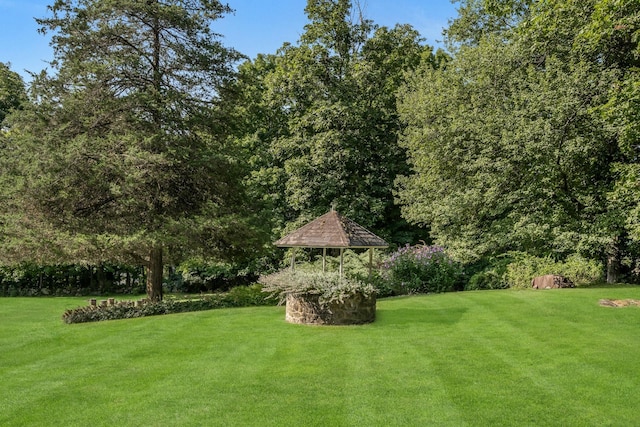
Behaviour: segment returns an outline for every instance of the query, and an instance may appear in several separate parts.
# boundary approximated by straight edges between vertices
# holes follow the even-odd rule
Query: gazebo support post
[[[295,269],[296,248],[323,249],[323,260],[322,265],[323,273],[327,271],[326,260],[327,248],[340,250],[340,259],[339,274],[342,278],[344,274],[344,249],[349,248],[354,249],[370,249],[369,276],[372,277],[373,265],[373,248],[385,248],[389,245],[382,239],[353,221],[339,214],[334,209],[329,212],[315,219],[304,226],[275,242],[276,246],[281,247],[292,248],[291,259],[291,272]]]
[[[323,273],[327,272],[326,271],[326,248],[323,248],[323,252],[322,269]]]

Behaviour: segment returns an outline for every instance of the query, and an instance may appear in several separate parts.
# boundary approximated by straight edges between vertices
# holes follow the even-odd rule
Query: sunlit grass
[[[0,425],[111,426],[219,425],[258,426],[302,425],[306,426],[375,425],[561,425],[566,426],[637,425],[640,419],[634,406],[639,399],[640,307],[608,308],[598,306],[599,298],[640,298],[640,288],[600,288],[539,291],[483,291],[379,300],[377,322],[368,325],[348,327],[312,327],[285,323],[283,307],[240,308],[86,324],[66,325],[59,319],[63,311],[86,302],[70,298],[42,299],[0,298]]]

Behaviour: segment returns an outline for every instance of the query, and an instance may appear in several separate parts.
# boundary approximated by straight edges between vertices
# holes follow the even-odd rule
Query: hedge
[[[152,302],[146,300],[136,301],[120,301],[102,305],[89,305],[66,311],[62,317],[63,321],[68,324],[121,319],[125,319],[159,315],[208,310],[222,308],[269,305],[276,305],[277,301],[270,293],[263,292],[261,285],[255,284],[250,286],[241,286],[233,288],[228,292],[202,296],[203,297],[188,297],[184,299],[168,298],[162,301]]]

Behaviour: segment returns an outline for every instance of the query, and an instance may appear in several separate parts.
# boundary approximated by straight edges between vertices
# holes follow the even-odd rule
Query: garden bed
[[[260,278],[264,292],[272,292],[274,296],[279,296],[281,304],[286,304],[286,320],[290,323],[324,325],[347,325],[371,323],[375,320],[376,302],[376,289],[371,285],[355,279],[344,278],[338,273],[295,272],[286,270]]]

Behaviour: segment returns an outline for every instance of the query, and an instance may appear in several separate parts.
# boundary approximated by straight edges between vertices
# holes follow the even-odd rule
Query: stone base
[[[324,306],[319,303],[319,295],[300,295],[288,294],[286,300],[286,321],[291,323],[302,324],[331,325],[347,325],[371,323],[375,320],[376,302],[375,294],[367,297],[361,294],[356,294],[346,298],[343,302],[333,302]]]

